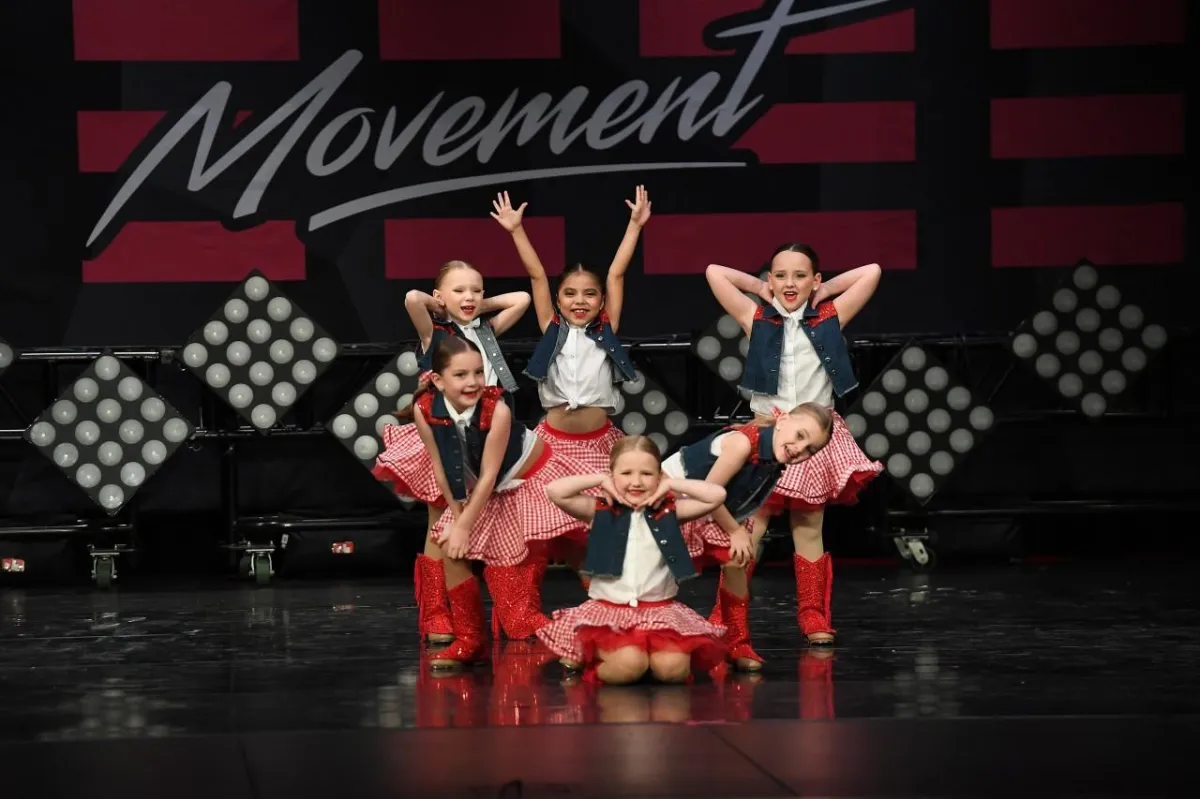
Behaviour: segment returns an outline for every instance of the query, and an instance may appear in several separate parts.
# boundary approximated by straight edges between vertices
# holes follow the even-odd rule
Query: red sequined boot
[[[717,625],[724,625],[722,613],[721,595],[725,587],[725,571],[723,567],[720,572],[717,596],[713,609],[708,618],[709,623]],[[750,582],[758,560],[751,560],[745,568],[747,586],[749,587]]]
[[[516,566],[485,566],[484,577],[493,601],[492,630],[494,636],[498,636],[502,630],[509,639],[522,640],[532,637],[540,629],[549,623],[549,619],[541,612],[541,582],[546,570],[545,560],[528,560]]]
[[[748,623],[749,597],[737,597],[722,588],[720,595],[720,600],[723,622],[727,629],[724,641],[727,647],[726,659],[741,671],[757,671],[762,668],[763,658],[755,652],[750,643],[750,632]]]
[[[481,590],[478,580],[473,576],[448,592],[455,641],[430,659],[430,665],[435,669],[451,668],[483,659],[486,637]]]
[[[794,555],[794,566],[796,582],[798,612],[797,617],[799,627],[810,643],[816,645],[829,645],[833,643],[835,630],[831,626],[832,562],[829,553],[824,553],[816,562],[810,561],[798,554]]]
[[[415,563],[414,574],[415,591],[419,614],[419,631],[422,637],[433,643],[448,643],[454,639],[443,565],[441,561],[433,559],[423,554],[419,554]]]

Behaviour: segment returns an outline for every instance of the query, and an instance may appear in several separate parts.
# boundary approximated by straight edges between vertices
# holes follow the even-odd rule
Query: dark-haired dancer
[[[441,668],[481,659],[486,646],[481,591],[468,561],[483,561],[498,618],[512,638],[529,637],[548,621],[540,610],[537,592],[521,593],[517,604],[505,604],[513,594],[495,582],[509,573],[494,570],[528,562],[531,545],[582,532],[580,524],[546,499],[547,483],[586,471],[553,452],[551,446],[513,419],[498,387],[486,386],[484,360],[475,345],[465,338],[446,336],[434,347],[429,385],[418,394],[411,408],[415,425],[432,458],[432,472],[447,507],[434,525],[433,537],[445,554],[443,561],[455,642],[430,660],[432,667]]]
[[[446,336],[466,338],[484,354],[485,385],[502,387],[505,391],[514,392],[518,386],[497,344],[497,337],[511,328],[527,310],[531,299],[527,292],[516,292],[485,298],[483,277],[470,263],[455,259],[439,267],[432,294],[413,289],[406,294],[405,305],[420,341],[419,369],[428,372],[435,347]],[[391,482],[397,495],[426,503],[428,518],[424,552],[417,559],[414,577],[419,614],[419,633],[433,643],[453,641],[449,606],[441,561],[443,553],[431,537],[432,527],[447,506],[434,479],[431,457],[413,424],[385,426],[382,435],[386,447],[377,459],[374,472],[379,479]],[[495,581],[497,585],[518,586],[523,582],[535,583],[540,579],[535,567],[518,566],[508,567],[508,580]]]
[[[624,297],[624,277],[635,250],[642,229],[651,216],[651,201],[643,186],[636,187],[635,201],[625,200],[631,212],[626,232],[604,278],[580,262],[567,268],[561,276],[556,296],[552,295],[546,271],[521,224],[527,202],[514,209],[506,192],[497,195],[492,216],[509,232],[531,281],[533,303],[543,335],[524,372],[538,383],[539,397],[546,414],[535,431],[562,453],[598,472],[607,471],[612,448],[622,437],[609,418],[620,402],[617,384],[637,377],[634,365],[616,335],[620,326]]]
[[[835,395],[840,397],[858,386],[841,329],[860,312],[877,288],[881,272],[877,263],[859,267],[822,283],[817,252],[804,244],[785,244],[773,252],[766,283],[751,275],[713,263],[706,272],[713,294],[750,339],[741,388],[752,392],[751,407],[758,419],[767,420],[804,402],[815,402],[832,409]],[[757,548],[769,516],[788,508],[795,550],[794,560],[799,626],[811,644],[827,645],[833,643],[830,602],[833,567],[823,545],[823,512],[826,504],[853,504],[861,488],[883,469],[860,450],[841,417],[834,413],[830,443],[809,460],[786,469],[769,501],[755,517],[753,545]],[[742,575],[723,569],[722,588],[747,597],[750,567],[744,572],[747,585],[739,585]],[[762,306],[745,293],[763,298]],[[719,597],[714,618],[720,620]]]

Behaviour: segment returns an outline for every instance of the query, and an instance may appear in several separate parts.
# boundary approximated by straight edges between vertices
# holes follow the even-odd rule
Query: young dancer
[[[832,409],[835,395],[840,397],[858,386],[841,329],[859,313],[876,290],[882,272],[877,264],[861,266],[822,283],[817,253],[806,245],[794,243],[780,246],[772,256],[766,283],[746,273],[715,264],[706,269],[710,288],[727,313],[734,317],[750,340],[741,387],[751,393],[751,408],[759,420],[769,420],[773,414],[807,401]],[[753,545],[757,547],[769,516],[789,508],[793,539],[798,625],[811,644],[832,645],[834,634],[830,607],[832,563],[823,546],[824,507],[828,504],[854,504],[861,489],[882,470],[882,464],[870,460],[858,447],[841,417],[834,412],[830,445],[813,458],[786,471],[755,522]],[[743,292],[759,296],[767,303],[761,306]]]
[[[580,473],[584,469],[555,454],[549,445],[513,419],[498,387],[485,385],[483,358],[474,344],[464,337],[446,336],[434,347],[430,385],[417,396],[412,411],[416,428],[431,456],[434,477],[447,507],[435,524],[431,535],[441,549],[455,642],[431,659],[432,667],[441,668],[481,659],[486,645],[481,592],[468,561],[481,560],[494,604],[493,633],[501,626],[511,639],[527,638],[548,621],[540,610],[539,584],[518,568],[530,562],[530,544],[573,534],[581,538],[587,529],[548,501],[544,490],[550,481]]]
[[[664,479],[658,446],[647,436],[631,436],[618,441],[611,451],[611,472],[558,479],[545,488],[549,499],[572,516],[591,525],[583,570],[590,575],[589,600],[579,607],[555,612],[551,623],[537,632],[539,637],[570,668],[584,666],[602,682],[617,685],[636,681],[649,672],[663,682],[683,682],[695,667],[706,670],[722,661],[724,628],[710,624],[689,607],[675,600],[679,581],[697,576],[680,524],[707,514],[725,500],[725,489],[699,480]],[[601,487],[608,497],[598,499],[583,492]]]
[[[419,365],[423,372],[429,372],[434,347],[446,336],[463,337],[470,341],[484,354],[485,385],[499,385],[509,392],[517,390],[516,381],[497,344],[497,337],[511,328],[529,308],[530,296],[525,292],[516,292],[485,298],[482,275],[465,261],[453,260],[443,265],[437,273],[432,295],[413,289],[406,294],[405,305],[420,340]],[[419,629],[422,636],[435,644],[454,640],[441,560],[443,554],[430,535],[434,524],[446,507],[434,478],[430,457],[414,425],[387,426],[383,431],[384,451],[378,456],[374,473],[379,479],[391,482],[398,495],[419,500],[427,505],[428,517],[425,549],[417,558],[414,577],[419,613]],[[535,570],[510,577],[506,584],[514,584],[539,577]]]
[[[619,401],[618,383],[636,378],[636,369],[616,335],[620,325],[624,296],[624,277],[635,250],[641,232],[651,215],[651,201],[643,185],[637,187],[634,201],[625,200],[631,216],[623,238],[604,279],[581,263],[564,270],[556,295],[552,295],[547,274],[521,223],[527,202],[513,209],[507,191],[497,195],[492,215],[510,234],[531,281],[534,306],[543,335],[523,373],[538,383],[539,397],[546,414],[535,431],[563,454],[599,472],[608,470],[610,450],[623,435],[609,420]]]
[[[773,413],[772,422],[763,419],[744,425],[722,429],[682,449],[663,463],[663,473],[672,478],[700,479],[726,487],[727,496],[723,504],[706,517],[683,527],[692,555],[723,563],[716,609],[708,621],[726,626],[727,661],[742,671],[758,671],[764,661],[752,648],[748,623],[749,581],[757,539],[761,537],[762,521],[756,516],[786,470],[817,456],[831,440],[833,421],[832,411],[818,403],[803,403],[786,412]]]

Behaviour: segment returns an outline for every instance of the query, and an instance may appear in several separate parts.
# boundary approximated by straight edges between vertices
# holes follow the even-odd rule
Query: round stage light
[[[702,360],[709,361],[715,360],[721,356],[721,343],[716,337],[710,336],[703,336],[697,343],[696,348],[696,352]]]
[[[742,327],[733,316],[726,314],[719,318],[717,322],[717,330],[722,337],[728,339],[735,339],[743,335]]]
[[[68,478],[109,514],[116,513],[130,501],[140,487],[193,433],[192,426],[123,363],[113,356],[105,355],[93,361],[62,395],[39,415],[26,431],[25,437]],[[147,435],[154,440],[139,445]]]
[[[729,356],[722,359],[718,367],[718,374],[726,381],[731,383],[736,381],[741,377],[743,369],[743,361],[739,358]]]
[[[640,412],[635,411],[624,414],[622,422],[622,428],[627,435],[642,435],[646,430],[646,417]]]
[[[0,339],[0,376],[16,361],[17,353],[11,345],[2,339]]]

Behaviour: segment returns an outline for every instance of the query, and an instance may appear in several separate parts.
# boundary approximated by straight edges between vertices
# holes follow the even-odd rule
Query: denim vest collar
[[[636,369],[628,353],[612,329],[606,314],[602,313],[585,328],[585,335],[602,349],[614,366],[614,384],[636,379]],[[551,364],[561,351],[571,327],[564,322],[560,312],[556,311],[527,364],[523,374],[538,382],[546,379]]]
[[[785,317],[772,304],[758,306],[752,324],[749,344],[740,388],[755,393],[773,395],[778,393],[780,363],[784,339]],[[832,384],[836,396],[841,397],[858,386],[846,342],[841,332],[835,304],[831,301],[826,301],[816,306],[806,305],[802,314],[801,332],[806,335]]]
[[[496,375],[499,384],[506,392],[513,393],[519,389],[514,375],[507,363],[500,348],[497,338],[489,320],[476,319],[477,324],[472,325],[480,341],[483,358],[487,359]],[[447,335],[465,337],[463,326],[448,318],[433,317],[434,328],[428,349],[418,356],[418,365],[421,371],[426,371],[432,368],[432,354],[439,342]]]
[[[594,577],[606,577],[619,578],[622,574],[632,518],[636,511],[621,504],[610,505],[606,500],[598,499],[591,529],[589,533],[586,558],[581,571]],[[684,540],[676,513],[674,496],[668,495],[657,507],[646,510],[646,523],[670,571],[678,583],[698,575]]]

